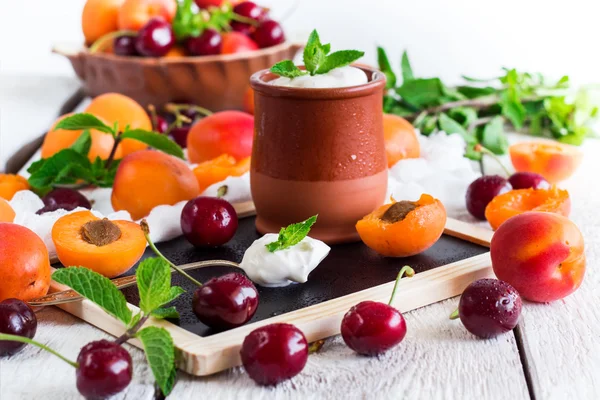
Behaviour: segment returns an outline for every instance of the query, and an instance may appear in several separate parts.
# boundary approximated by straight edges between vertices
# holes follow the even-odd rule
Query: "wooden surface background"
[[[195,399],[208,396],[215,399],[242,398],[262,399],[313,398],[502,399],[600,399],[600,274],[597,270],[600,253],[600,188],[596,181],[600,168],[600,141],[589,140],[584,147],[585,157],[578,174],[564,185],[570,191],[573,202],[572,218],[581,229],[586,240],[588,263],[587,274],[579,291],[563,300],[548,304],[525,304],[521,322],[515,332],[487,340],[476,339],[457,322],[450,322],[447,317],[457,306],[457,298],[419,309],[405,314],[408,330],[406,338],[400,346],[382,356],[371,358],[357,356],[346,347],[339,336],[329,339],[319,353],[310,356],[307,366],[299,376],[274,388],[259,388],[238,368],[205,378],[194,378],[182,373],[171,397],[175,399]],[[80,398],[75,387],[75,370],[60,360],[36,348],[29,347],[11,358],[0,358],[0,399],[31,399],[35,398],[68,400]],[[74,359],[81,347],[90,341],[109,337],[104,333],[55,308],[49,308],[38,312],[39,326],[36,338]],[[6,135],[24,131],[18,110],[31,106],[34,89],[19,91],[14,77],[0,76],[0,91],[3,95],[0,104],[0,147]],[[56,107],[69,96],[72,85],[35,78],[36,86],[44,100],[39,102],[30,124],[48,127],[55,117]],[[152,378],[142,352],[129,346],[135,365],[134,380],[127,390],[115,399],[153,399]],[[31,81],[19,76],[22,85],[33,86]],[[23,143],[33,138],[23,135]]]

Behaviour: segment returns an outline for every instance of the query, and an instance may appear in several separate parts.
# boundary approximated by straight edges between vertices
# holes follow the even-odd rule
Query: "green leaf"
[[[167,308],[158,308],[151,312],[152,316],[158,319],[179,319],[180,316],[178,312],[175,307],[169,307]]]
[[[59,269],[53,273],[52,279],[57,282],[68,286],[84,297],[95,303],[105,311],[125,324],[128,325],[132,319],[132,312],[127,306],[127,302],[122,292],[107,278],[89,269],[82,267],[70,267]]]
[[[479,97],[482,97],[494,94],[498,91],[496,88],[490,87],[486,87],[464,86],[458,86],[456,89],[457,91],[467,98],[471,99]]]
[[[270,69],[271,72],[277,75],[289,78],[293,78],[301,76],[308,74],[308,72],[304,71],[299,68],[290,60],[284,60],[273,65]]]
[[[31,174],[28,180],[30,185],[34,188],[43,189],[58,183],[70,183],[78,178],[84,179],[86,182],[93,181],[93,176],[91,172],[91,164],[86,156],[81,154],[74,150],[69,148],[60,151],[49,158],[33,164],[28,170]]]
[[[507,138],[504,131],[504,118],[500,116],[496,116],[488,123],[484,127],[481,134],[480,143],[485,147],[494,153],[500,155],[505,154],[507,151],[509,146]]]
[[[459,123],[451,118],[445,113],[441,113],[439,116],[439,125],[440,129],[449,134],[457,133],[461,135],[467,144],[471,144],[477,141],[475,137],[467,132],[465,128]]]
[[[91,135],[89,130],[84,130],[77,140],[69,147],[80,154],[87,156],[90,150],[92,142]]]
[[[483,78],[485,79],[471,77],[464,75],[460,76],[465,80],[469,82],[474,82],[485,83],[495,81],[499,79],[501,77],[489,78]]]
[[[270,252],[286,249],[295,245],[304,239],[308,234],[312,226],[316,221],[318,216],[315,215],[302,222],[292,224],[287,227],[280,230],[277,241],[265,245]]]
[[[423,108],[433,106],[437,106],[443,103],[444,89],[442,82],[439,78],[428,78],[426,79],[416,79],[405,81],[396,91],[405,101],[419,108]]]
[[[148,362],[158,385],[165,396],[169,395],[173,388],[174,384],[175,356],[175,349],[173,340],[167,329],[150,326],[143,329],[137,332],[136,337],[142,342]]]
[[[516,129],[520,129],[523,125],[526,116],[526,112],[524,107],[520,100],[516,96],[511,96],[508,92],[502,93],[501,100],[502,114],[513,124]]]
[[[467,144],[465,151],[464,157],[475,161],[479,161],[482,160],[483,154],[480,150],[475,150],[475,146],[479,143],[473,142],[475,143]]]
[[[145,314],[149,314],[160,307],[172,301],[183,293],[183,289],[176,287],[171,287],[171,270],[169,264],[162,258],[154,257],[156,258],[148,258],[141,262],[136,271],[136,276],[140,299],[140,308]]]
[[[167,136],[155,132],[138,129],[133,130],[129,130],[121,134],[121,139],[135,139],[165,153],[184,159],[184,153],[181,147]]]
[[[414,75],[413,72],[408,56],[407,51],[405,50],[402,55],[401,62],[401,68],[403,79],[403,83],[414,79]]]
[[[438,117],[436,116],[431,116],[427,115],[429,116],[424,116],[419,124],[414,126],[420,129],[421,133],[426,136],[430,135],[430,134],[436,130],[438,121]]]
[[[318,68],[316,72],[318,74],[324,74],[334,69],[346,66],[350,64],[364,56],[364,52],[355,50],[341,50],[326,56],[325,60],[322,63]]]
[[[457,107],[452,109],[448,110],[448,115],[454,120],[460,123],[463,127],[468,128],[472,123],[478,119],[478,115],[476,110],[472,108],[464,107]]]
[[[83,130],[94,129],[101,132],[108,133],[115,135],[116,133],[113,129],[104,123],[94,115],[86,113],[79,113],[67,117],[63,119],[55,126],[54,130],[64,129],[67,130]]]
[[[200,15],[194,11],[194,0],[178,0],[177,9],[175,16],[172,22],[172,28],[176,38],[179,41],[192,36],[195,37],[200,35],[204,27],[204,23]]]
[[[303,54],[303,61],[306,69],[311,75],[315,75],[320,66],[324,61],[328,53],[324,50],[330,50],[330,47],[324,48],[320,41],[318,33],[315,28],[311,33],[309,37],[305,48]]]
[[[377,47],[377,52],[379,69],[383,72],[386,77],[386,88],[389,89],[395,87],[397,78],[391,67],[389,60],[385,51],[382,47]]]

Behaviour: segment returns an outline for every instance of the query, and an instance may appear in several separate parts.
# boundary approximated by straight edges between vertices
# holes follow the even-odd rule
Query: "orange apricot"
[[[83,9],[81,21],[83,33],[87,44],[90,45],[98,39],[106,34],[118,30],[118,16],[119,10],[125,0],[87,0]]]
[[[167,58],[176,58],[183,57],[187,56],[187,55],[184,48],[176,45],[171,48],[164,57]]]
[[[117,123],[119,130],[123,131],[128,125],[130,129],[152,130],[151,120],[145,109],[135,101],[128,97],[118,93],[106,93],[93,99],[85,111],[103,119],[110,125]],[[123,157],[135,151],[146,149],[148,146],[141,142],[131,139],[124,139],[120,145]]]
[[[0,197],[7,200],[11,200],[15,194],[19,191],[25,190],[29,190],[30,188],[28,181],[23,177],[19,175],[11,174],[0,174]]]
[[[406,257],[421,253],[437,242],[444,230],[446,222],[446,210],[440,201],[427,194],[423,194],[417,202],[401,201],[383,205],[356,223],[356,228],[362,240],[368,247],[385,256],[392,257]]]
[[[388,163],[388,167],[391,167],[401,159],[412,158],[420,158],[420,146],[415,129],[410,122],[403,118],[392,114],[383,114],[385,145]]]
[[[245,111],[250,114],[254,115],[255,106],[254,101],[254,92],[253,90],[250,86],[246,91],[244,97],[244,111]]]
[[[137,263],[145,251],[146,241],[144,234],[140,226],[135,222],[120,220],[111,221],[98,218],[89,211],[81,211],[69,214],[58,219],[53,226],[51,234],[59,260],[65,267],[80,266],[88,268],[109,278],[118,276],[126,272]]]
[[[54,130],[55,126],[63,119],[73,114],[69,113],[58,118],[52,126],[44,138],[41,150],[41,154],[42,158],[46,158],[50,157],[61,150],[68,148],[73,145],[82,133],[82,130],[66,130],[62,129]],[[93,162],[98,156],[102,159],[107,159],[114,145],[114,141],[113,135],[94,130],[90,130],[91,142],[91,146],[87,157]],[[117,147],[114,158],[118,159],[122,157],[121,147]],[[107,122],[99,117],[105,124]]]
[[[0,223],[0,278],[0,301],[10,298],[16,298],[25,301],[47,294],[49,288],[51,272],[48,252],[44,243],[40,237],[28,228],[12,223]]]
[[[168,22],[172,21],[175,15],[177,8],[177,4],[176,0],[125,0],[119,10],[118,17],[118,26],[120,30],[131,30],[138,31],[151,19],[155,17],[160,17],[164,19]]]
[[[8,202],[8,201],[0,197],[0,222],[13,222],[16,215],[14,210]]]
[[[123,158],[116,172],[111,199],[112,206],[116,210],[127,210],[133,219],[137,220],[147,216],[154,207],[165,204],[172,205],[185,200],[189,200],[199,195],[198,182],[193,172],[185,162],[177,158],[158,151],[150,150],[143,150],[131,154]]]
[[[518,143],[510,146],[509,151],[512,163],[515,169],[520,172],[532,172],[540,174],[551,183],[557,183],[570,177],[580,165],[583,154],[578,149],[573,146],[557,142],[542,140]]]
[[[240,176],[249,171],[250,167],[250,157],[248,157],[238,162],[237,162],[235,158],[226,154],[224,154],[216,158],[202,163],[194,168],[193,172],[198,182],[200,193],[204,192],[208,187],[215,183],[222,181],[230,176]]]
[[[484,215],[494,230],[498,229],[502,223],[514,216],[530,211],[547,212],[558,214],[568,217],[570,212],[571,203],[568,191],[553,187],[549,189],[524,189],[512,190],[497,196],[487,205]]]

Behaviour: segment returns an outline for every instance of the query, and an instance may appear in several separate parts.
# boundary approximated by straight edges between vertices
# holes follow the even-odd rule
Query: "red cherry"
[[[31,308],[24,302],[17,299],[11,298],[0,302],[0,333],[21,336],[31,339],[34,337],[37,329],[37,319],[35,314]],[[14,341],[0,341],[0,356],[13,355],[22,349],[27,344]]]
[[[530,172],[517,172],[510,176],[508,180],[511,185],[513,189],[526,189],[530,188],[539,189],[549,189],[551,186],[549,182],[541,175],[536,173]]]
[[[113,50],[116,55],[127,56],[136,56],[138,55],[137,51],[135,47],[136,38],[132,36],[124,35],[123,36],[119,36],[114,39],[113,46]]]
[[[180,127],[175,127],[171,129],[170,134],[171,138],[181,147],[183,148],[187,148],[187,138],[191,127],[189,125],[185,125]]]
[[[500,194],[510,191],[512,188],[509,182],[504,178],[498,175],[487,175],[479,178],[472,182],[469,186],[466,193],[466,208],[473,216],[481,220],[485,220],[485,209],[492,199]]]
[[[236,211],[230,203],[225,200],[217,198],[201,196],[191,200],[184,206],[181,216],[181,225],[183,233],[187,240],[195,246],[206,247],[220,246],[228,242],[234,235],[238,226],[238,220]]]
[[[308,357],[308,343],[303,333],[293,325],[280,323],[265,326],[254,330],[244,339],[240,353],[243,365],[250,378],[260,385],[275,385],[280,382],[291,378],[300,373],[306,364]]]
[[[90,209],[92,208],[90,201],[82,194],[77,190],[66,188],[57,188],[45,195],[42,199],[45,206],[36,212],[39,215],[49,212],[55,211],[59,209],[63,209],[67,211],[71,211],[78,207]]]
[[[222,35],[223,42],[221,54],[231,54],[258,50],[258,46],[252,39],[245,35],[239,32],[227,32]]]
[[[78,390],[86,399],[96,399],[105,398],[116,394],[122,391],[128,386],[132,379],[133,371],[131,355],[122,347],[114,342],[106,340],[102,340],[92,342],[83,347],[80,352],[77,359],[78,366],[76,374],[76,382]]]
[[[234,13],[244,17],[252,19],[259,22],[265,17],[266,13],[265,9],[259,6],[251,1],[245,1],[236,5],[233,9]]]
[[[242,274],[238,273],[230,273],[225,275],[211,279],[195,291],[192,304],[194,312],[200,321],[206,325],[219,330],[234,328],[243,325],[252,318],[255,313],[258,306],[258,292],[252,281]]]
[[[262,22],[260,26],[256,28],[255,32],[251,36],[261,49],[262,48],[270,47],[285,42],[285,35],[282,28],[278,22],[272,20],[268,20]]]
[[[166,55],[173,46],[175,42],[175,37],[170,24],[162,18],[157,17],[149,20],[140,30],[136,39],[135,47],[138,53],[144,56],[151,57],[160,57]]]
[[[221,53],[222,45],[222,36],[218,31],[209,28],[204,30],[200,36],[188,38],[185,43],[187,49],[190,54],[195,56],[216,55]]]

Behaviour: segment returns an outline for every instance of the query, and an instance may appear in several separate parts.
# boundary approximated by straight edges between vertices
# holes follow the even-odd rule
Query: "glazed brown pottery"
[[[385,82],[383,74],[377,70],[361,67],[368,76],[369,82],[359,86],[323,89],[280,87],[266,83],[278,77],[266,70],[254,74],[250,81],[255,93],[255,132],[250,176],[252,195],[257,211],[256,227],[260,233],[276,233],[283,227],[319,213],[317,221],[309,236],[331,243],[354,241],[359,239],[355,227],[356,222],[384,202],[387,188],[387,167],[383,129],[382,98]]]
[[[82,83],[87,95],[94,97],[103,93],[116,92],[131,97],[143,106],[152,104],[159,108],[168,102],[193,103],[213,111],[219,111],[229,109],[245,109],[244,98],[249,87],[248,80],[253,73],[284,59],[292,58],[301,46],[297,44],[284,43],[273,47],[248,52],[235,54],[193,57],[186,56],[153,58],[121,56],[105,53],[91,53],[85,49],[71,49],[64,47],[55,47],[54,52],[66,56],[69,60]]]

